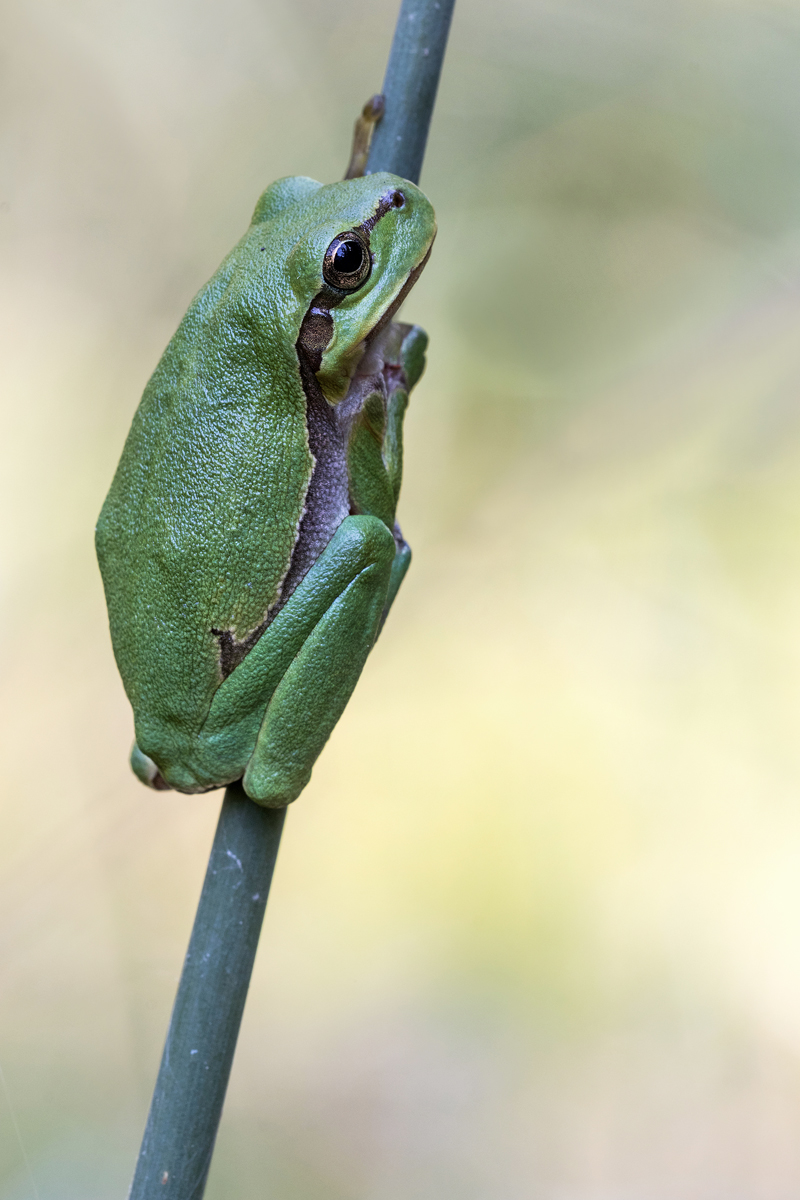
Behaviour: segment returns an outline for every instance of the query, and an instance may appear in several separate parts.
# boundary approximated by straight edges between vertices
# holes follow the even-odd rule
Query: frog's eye
[[[364,239],[354,231],[348,231],[337,236],[330,244],[324,256],[323,275],[326,282],[335,288],[346,291],[354,291],[363,285],[369,277],[372,267],[371,255]]]

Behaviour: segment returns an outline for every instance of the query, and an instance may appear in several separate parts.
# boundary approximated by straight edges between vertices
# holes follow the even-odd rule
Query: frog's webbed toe
[[[156,763],[139,749],[138,744],[134,742],[130,757],[130,764],[134,773],[141,782],[156,790],[171,790],[170,786],[163,777]]]

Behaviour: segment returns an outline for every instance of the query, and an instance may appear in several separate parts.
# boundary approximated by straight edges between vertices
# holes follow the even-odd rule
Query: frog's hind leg
[[[297,797],[310,778],[312,767],[351,695],[376,635],[386,602],[395,551],[395,540],[383,522],[369,515],[346,518],[327,552],[329,569],[334,555],[338,560],[333,573],[341,580],[280,680],[268,704],[242,783],[250,798],[266,806],[283,806]],[[287,617],[293,601],[288,603],[284,612]]]

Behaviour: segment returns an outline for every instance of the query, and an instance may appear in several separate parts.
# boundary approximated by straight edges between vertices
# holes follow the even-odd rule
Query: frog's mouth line
[[[401,306],[429,260],[435,238],[435,234],[424,257],[416,267],[412,269],[405,283],[395,299],[373,328],[369,331],[364,340],[367,348],[393,318]]]

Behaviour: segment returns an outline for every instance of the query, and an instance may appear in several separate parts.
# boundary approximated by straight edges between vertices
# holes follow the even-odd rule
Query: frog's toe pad
[[[134,742],[130,757],[130,764],[134,773],[142,783],[156,790],[171,790],[170,786],[164,779],[156,763],[142,752]]]

